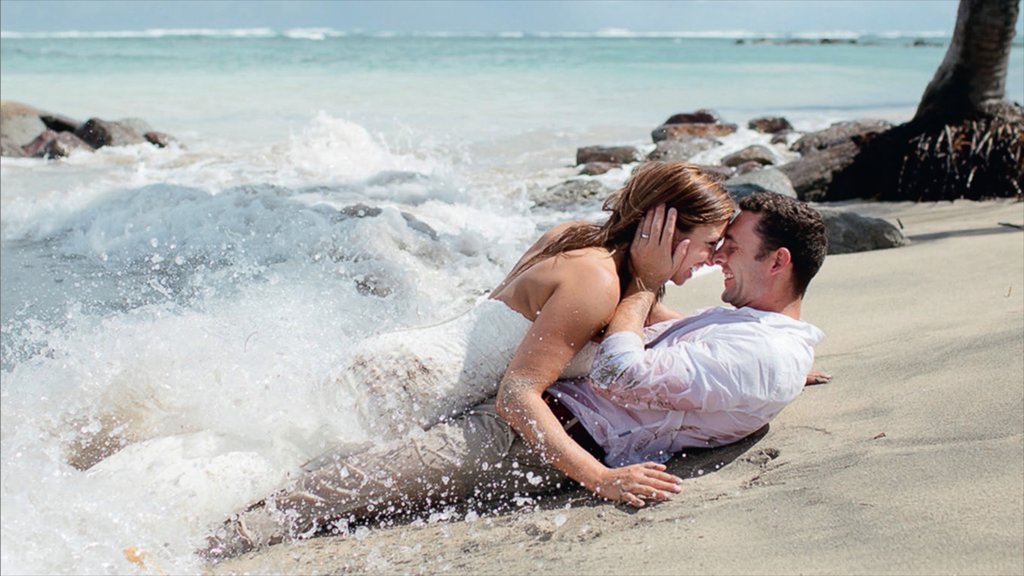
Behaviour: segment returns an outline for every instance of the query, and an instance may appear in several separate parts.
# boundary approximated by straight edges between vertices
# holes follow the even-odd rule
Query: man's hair
[[[770,252],[783,247],[787,248],[790,253],[793,266],[793,282],[796,295],[803,297],[811,280],[816,274],[824,261],[827,250],[827,238],[824,223],[818,211],[798,200],[775,193],[767,192],[756,192],[740,200],[739,206],[742,211],[758,214],[760,218],[756,230],[762,240],[761,248],[757,256],[758,261]]]

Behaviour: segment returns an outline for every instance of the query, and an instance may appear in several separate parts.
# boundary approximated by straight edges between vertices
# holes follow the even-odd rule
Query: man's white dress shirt
[[[621,332],[610,335],[600,345],[589,378],[556,381],[548,390],[572,411],[606,453],[605,463],[614,467],[649,461],[663,462],[686,447],[714,447],[737,441],[760,429],[800,394],[814,359],[813,347],[823,338],[823,333],[812,325],[781,314],[753,309],[711,308],[684,319],[662,322],[645,329],[646,342],[633,332]]]

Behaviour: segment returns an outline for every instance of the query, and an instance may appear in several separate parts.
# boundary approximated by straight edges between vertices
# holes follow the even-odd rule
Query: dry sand
[[[833,383],[809,388],[771,426],[767,434],[735,446],[673,460],[669,469],[687,478],[684,492],[673,500],[636,511],[590,498],[582,491],[566,492],[519,511],[367,530],[347,539],[325,538],[278,546],[215,566],[214,574],[253,573],[668,574],[1024,574],[1024,231],[998,223],[1024,225],[1024,203],[1000,202],[929,204],[848,204],[842,208],[902,223],[911,245],[896,249],[829,257],[805,300],[804,317],[828,334],[817,350],[817,368],[834,374]],[[669,303],[683,310],[717,304],[721,281],[716,272],[669,292]]]

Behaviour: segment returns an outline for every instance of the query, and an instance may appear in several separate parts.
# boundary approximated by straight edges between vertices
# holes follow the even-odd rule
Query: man
[[[548,491],[575,480],[600,496],[639,507],[648,499],[663,500],[678,492],[680,479],[665,472],[664,462],[683,448],[717,446],[737,441],[762,427],[798,395],[813,364],[813,347],[823,336],[818,329],[799,320],[803,294],[824,260],[826,245],[824,226],[818,212],[795,200],[767,192],[747,197],[711,261],[721,266],[725,278],[722,299],[735,308],[715,308],[688,318],[659,322],[644,330],[648,320],[675,316],[656,303],[658,290],[682,262],[688,241],[674,242],[675,214],[659,208],[645,218],[630,250],[637,282],[627,289],[609,325],[589,379],[559,380],[545,392],[547,404],[562,428],[544,428],[525,411],[517,407],[504,381],[496,402],[481,404],[453,421],[439,425],[396,446],[382,446],[358,455],[333,459],[300,477],[294,485],[230,518],[200,554],[218,559],[289,539],[306,538],[322,532],[343,532],[354,521],[405,514],[419,509]]]

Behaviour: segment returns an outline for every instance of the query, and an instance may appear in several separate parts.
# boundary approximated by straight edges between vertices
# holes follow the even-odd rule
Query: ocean
[[[80,119],[138,117],[178,140],[166,150],[144,145],[77,153],[64,160],[2,158],[0,162],[0,305],[2,430],[2,573],[108,574],[138,571],[122,554],[128,545],[144,550],[168,573],[198,572],[202,565],[192,553],[215,521],[285,482],[301,464],[331,446],[380,441],[379,433],[350,415],[374,397],[331,387],[344,350],[372,333],[441,321],[465,310],[497,283],[537,235],[557,221],[600,218],[599,202],[548,208],[534,203],[536,193],[576,175],[575,149],[590,145],[633,145],[653,149],[649,132],[674,113],[710,108],[741,129],[694,160],[706,163],[768,137],[745,128],[749,118],[781,114],[803,132],[855,117],[907,121],[945,52],[946,36],[895,33],[877,36],[833,32],[787,39],[736,33],[642,35],[617,30],[593,34],[411,35],[344,33],[326,30],[155,30],[123,33],[1,34],[0,97]],[[1012,52],[1006,96],[1024,103],[1024,51],[1018,42]],[[125,438],[123,448],[94,463],[97,437]],[[628,177],[628,167],[595,178],[614,188]],[[854,44],[816,42],[823,37],[857,40]]]

